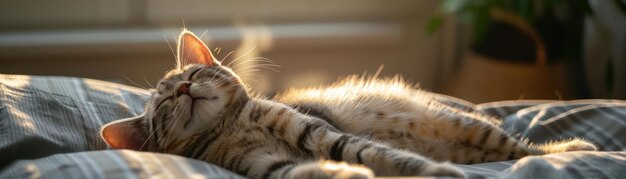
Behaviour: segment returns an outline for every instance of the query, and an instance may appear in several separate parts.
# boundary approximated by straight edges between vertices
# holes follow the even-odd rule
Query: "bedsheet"
[[[114,120],[140,114],[148,94],[146,90],[113,83],[81,78],[67,77],[52,77],[17,75],[0,75],[0,178],[212,178],[242,178],[237,174],[208,163],[178,156],[125,150],[108,150],[107,146],[99,139],[98,130],[101,125]],[[438,100],[464,110],[476,110],[502,119],[502,126],[507,132],[535,143],[539,143],[574,137],[585,138],[598,145],[601,151],[591,152],[572,152],[539,156],[530,156],[519,160],[469,165],[457,165],[471,178],[626,178],[626,101],[616,100],[585,100],[565,101],[531,100],[503,101],[476,105],[460,99],[439,95]]]

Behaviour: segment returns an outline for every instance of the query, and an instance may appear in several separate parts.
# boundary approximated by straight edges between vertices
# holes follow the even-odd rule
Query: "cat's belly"
[[[475,161],[482,161],[481,157],[485,155],[484,150],[474,147],[465,145],[467,142],[464,136],[458,136],[455,131],[461,130],[463,124],[452,122],[461,117],[453,114],[449,114],[442,111],[434,111],[419,107],[412,108],[412,110],[399,108],[389,108],[385,106],[372,106],[363,105],[354,107],[341,106],[329,107],[330,106],[304,108],[300,107],[301,111],[323,119],[342,131],[366,138],[381,142],[395,148],[408,150],[428,157],[440,161],[450,161],[456,163],[471,163]],[[331,108],[335,110],[326,110],[323,108]]]

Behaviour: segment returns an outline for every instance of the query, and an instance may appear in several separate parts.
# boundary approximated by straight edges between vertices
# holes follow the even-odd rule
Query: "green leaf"
[[[449,13],[456,13],[466,8],[472,1],[473,0],[443,0],[441,5],[444,12]]]
[[[490,10],[488,7],[478,7],[474,10],[473,14],[475,15],[473,18],[474,28],[473,35],[473,39],[475,42],[479,42],[483,39],[491,21]]]
[[[443,16],[439,14],[437,14],[430,18],[426,26],[426,34],[431,35],[437,30],[440,28],[443,22]]]
[[[527,0],[522,0],[518,1],[519,5],[519,9],[518,11],[519,15],[527,21],[530,22],[532,22],[532,16],[531,18],[532,13],[533,1]]]

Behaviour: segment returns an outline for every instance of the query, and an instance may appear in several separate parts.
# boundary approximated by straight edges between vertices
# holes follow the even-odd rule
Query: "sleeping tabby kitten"
[[[579,150],[595,150],[594,145],[578,139],[546,145],[530,146],[509,136],[498,128],[498,121],[480,114],[456,109],[438,102],[435,95],[410,87],[399,78],[383,79],[365,79],[351,77],[328,87],[295,90],[291,90],[271,100],[252,96],[239,77],[215,59],[206,45],[190,32],[184,30],[179,39],[177,68],[169,71],[156,87],[142,115],[109,123],[102,128],[101,136],[113,149],[128,149],[176,154],[209,162],[252,178],[370,178],[374,176],[447,176],[462,177],[463,173],[444,161],[466,164],[514,159],[530,155]]]

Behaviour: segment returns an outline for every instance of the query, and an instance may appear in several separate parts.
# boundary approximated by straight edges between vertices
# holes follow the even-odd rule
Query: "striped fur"
[[[380,176],[464,176],[461,172],[447,163],[437,161],[451,161],[459,163],[473,163],[517,158],[530,154],[542,154],[545,147],[531,147],[503,133],[491,119],[477,114],[457,111],[433,100],[427,93],[411,88],[398,78],[383,80],[374,79],[364,80],[352,77],[329,87],[288,91],[272,100],[251,96],[237,75],[217,61],[203,43],[190,32],[182,32],[179,43],[178,67],[166,74],[157,87],[146,107],[145,113],[140,116],[107,124],[102,130],[103,139],[114,148],[126,148],[176,154],[207,161],[252,178],[371,178],[374,174]]]
[[[426,92],[409,85],[399,77],[395,77],[387,79],[367,78],[352,76],[328,86],[304,89],[292,89],[275,97],[275,100],[295,107],[300,111],[326,120],[341,131],[384,143],[393,147],[410,151],[428,156],[438,161],[450,161],[455,163],[466,164],[489,162],[517,159],[529,155],[535,155],[580,150],[596,150],[593,145],[581,139],[574,139],[541,145],[531,145],[506,134],[499,126],[499,120],[490,117],[480,113],[461,110],[439,102],[432,93]]]

